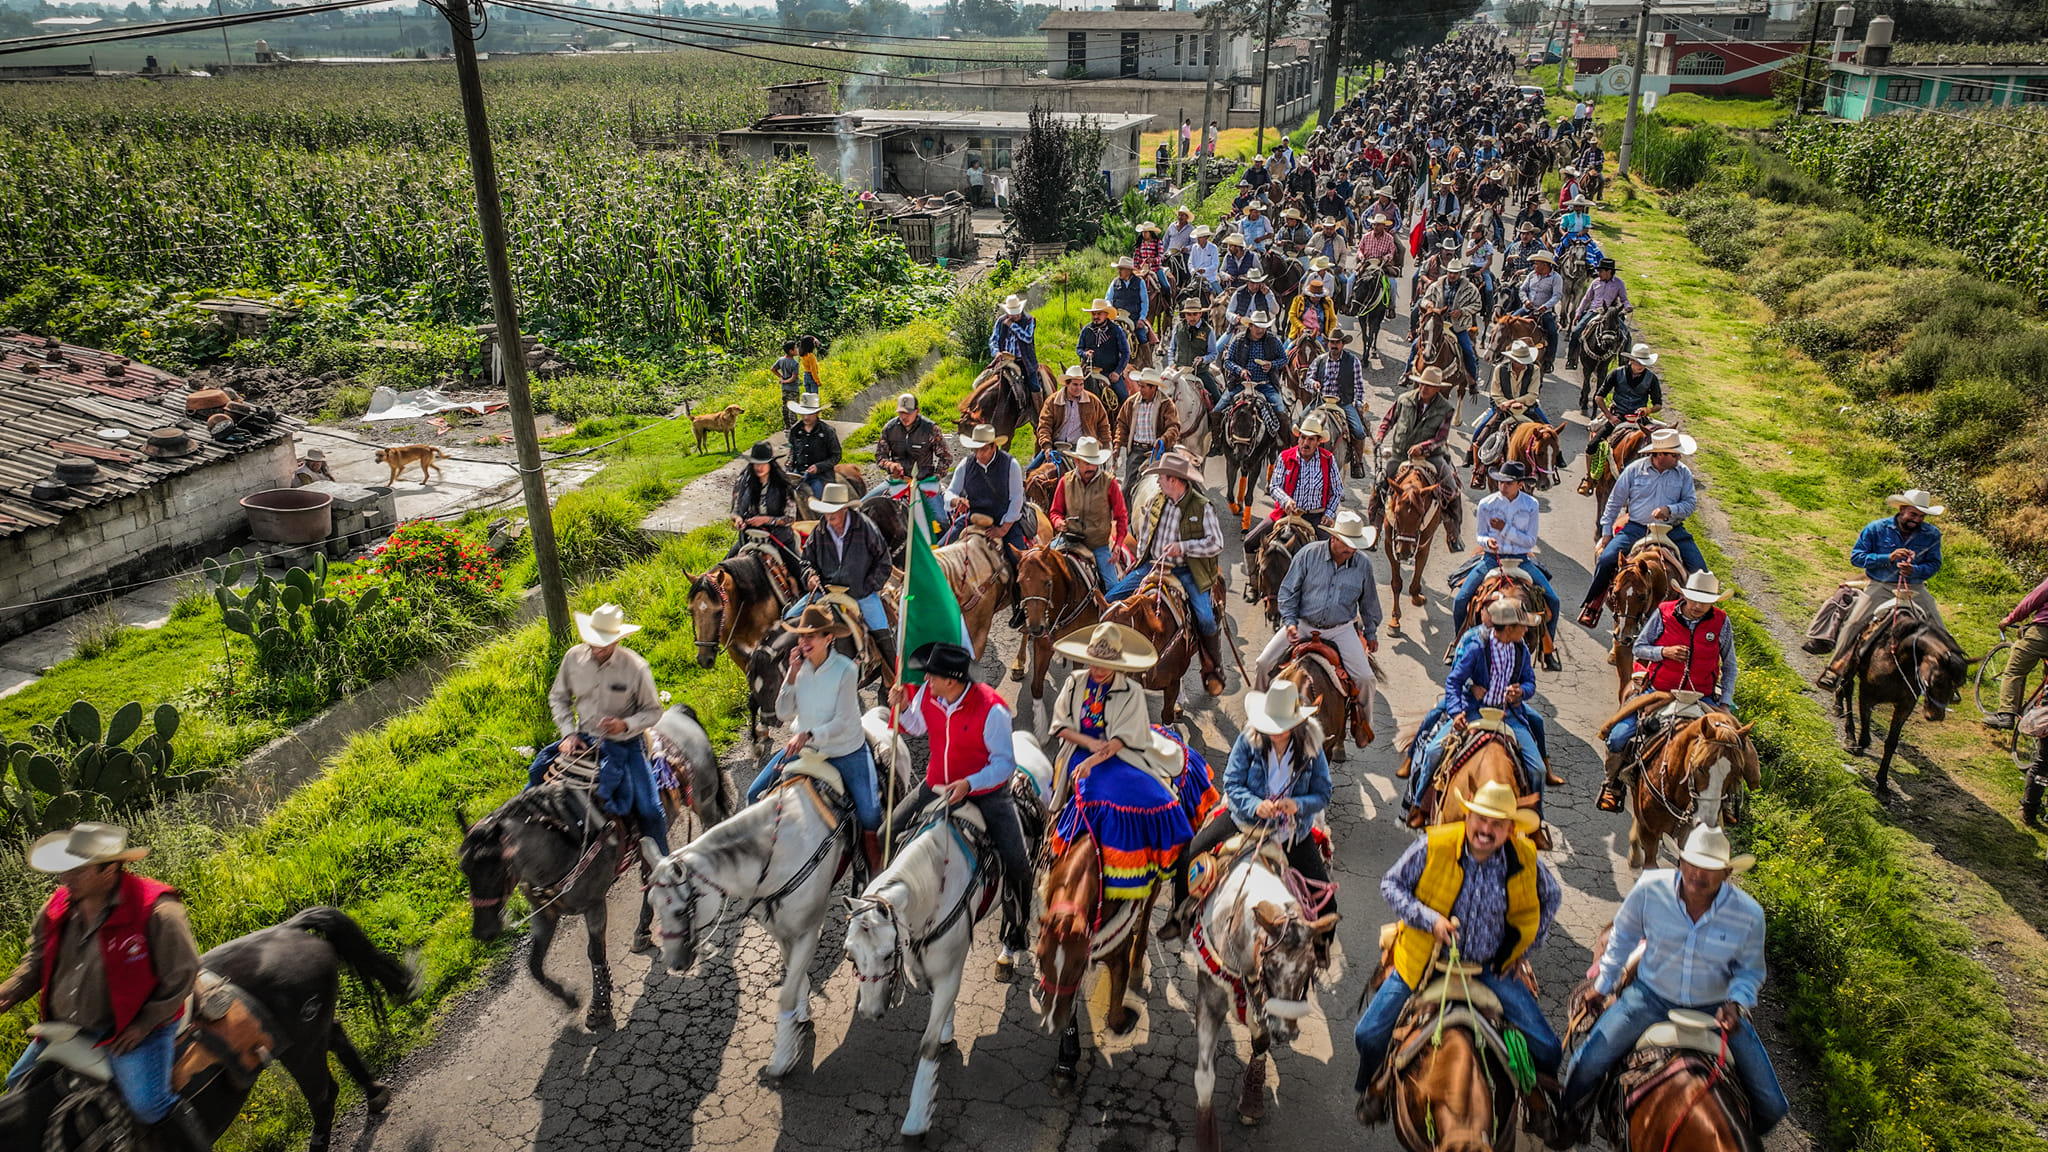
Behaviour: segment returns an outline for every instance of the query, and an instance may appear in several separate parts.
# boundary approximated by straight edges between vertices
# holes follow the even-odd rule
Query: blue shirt
[[[1697,504],[1693,476],[1684,464],[1680,463],[1663,472],[1657,471],[1650,458],[1646,456],[1634,461],[1622,470],[1601,515],[1600,534],[1604,537],[1611,533],[1619,512],[1626,510],[1631,524],[1653,524],[1652,513],[1660,507],[1669,508],[1667,524],[1676,526],[1691,514]]]
[[[1243,237],[1246,248],[1252,250],[1262,250],[1273,231],[1272,223],[1262,215],[1256,219],[1248,217],[1240,222],[1238,233]]]
[[[1222,794],[1236,824],[1247,830],[1262,823],[1255,810],[1261,801],[1270,798],[1267,788],[1270,742],[1264,737],[1248,729],[1238,736],[1232,748],[1223,779]],[[1303,748],[1302,729],[1296,728],[1287,748],[1292,765],[1286,796],[1296,801],[1297,811],[1291,822],[1293,835],[1289,842],[1308,835],[1312,818],[1327,807],[1333,791],[1326,757],[1320,746],[1313,748],[1313,761],[1303,766],[1298,757]]]
[[[1037,362],[1035,352],[1036,319],[1027,313],[1012,317],[1006,314],[998,318],[992,329],[989,341],[989,353],[992,358],[1006,352],[1014,356],[1025,366],[1028,372],[1035,373]]]
[[[1476,698],[1468,689],[1475,685],[1488,690],[1495,688],[1493,662],[1495,644],[1490,626],[1481,625],[1468,631],[1461,639],[1455,654],[1452,670],[1445,682],[1442,705],[1447,715],[1463,715],[1469,720],[1477,719],[1485,693]],[[1522,707],[1534,699],[1536,688],[1533,664],[1527,644],[1516,643],[1506,645],[1511,666],[1498,686],[1503,693],[1507,687],[1518,685],[1522,688]],[[1498,704],[1489,706],[1509,707],[1503,698]]]
[[[1635,978],[1673,1006],[1710,1010],[1728,1001],[1753,1009],[1766,974],[1764,953],[1765,915],[1758,901],[1731,883],[1724,883],[1707,911],[1696,923],[1688,914],[1678,893],[1679,872],[1673,868],[1645,872],[1625,899],[1615,918],[1606,950],[1600,959],[1594,987],[1602,993],[1611,995],[1628,958],[1638,943],[1648,943]]]
[[[1317,541],[1302,548],[1292,560],[1277,597],[1282,623],[1330,631],[1357,620],[1366,639],[1375,639],[1383,617],[1370,557],[1362,550],[1355,550],[1347,563],[1340,565],[1333,561],[1328,541]]]
[[[1885,585],[1895,585],[1899,576],[1897,565],[1890,559],[1890,553],[1897,548],[1908,548],[1916,554],[1908,572],[1909,583],[1922,584],[1938,572],[1942,565],[1940,530],[1925,521],[1918,530],[1909,535],[1900,529],[1895,515],[1871,521],[1860,532],[1851,556],[1853,565],[1864,570],[1873,582]]]
[[[1498,954],[1507,932],[1507,878],[1512,849],[1504,845],[1483,862],[1474,862],[1468,847],[1460,852],[1463,882],[1449,914],[1459,922],[1458,944],[1462,961],[1490,964]],[[1400,920],[1415,928],[1430,932],[1441,916],[1414,895],[1426,864],[1427,838],[1416,838],[1381,881],[1380,890]],[[1561,887],[1547,863],[1537,860],[1537,884],[1540,912],[1537,934],[1528,951],[1534,952],[1546,939],[1561,901]]]
[[[1106,374],[1112,374],[1122,371],[1128,363],[1131,355],[1127,338],[1122,327],[1113,322],[1096,323],[1092,321],[1082,327],[1077,342],[1077,355],[1085,363],[1092,363],[1094,368]],[[1092,352],[1093,357],[1091,362],[1088,355]]]

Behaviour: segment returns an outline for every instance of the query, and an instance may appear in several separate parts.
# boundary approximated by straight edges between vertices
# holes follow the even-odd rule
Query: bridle
[[[1027,628],[1033,636],[1056,634],[1079,617],[1089,603],[1087,597],[1067,596],[1064,606],[1055,614],[1050,596],[1032,595],[1019,598],[1019,606],[1027,611]],[[1017,566],[1021,575],[1025,563],[1038,553],[1048,552],[1053,555],[1068,585],[1078,582],[1074,567],[1076,559],[1054,546],[1042,545],[1032,549],[1019,559]],[[1034,602],[1042,604],[1049,621],[1041,628],[1028,624],[1028,606]]]
[[[908,935],[893,904],[880,896],[862,896],[851,899],[854,917],[878,909],[884,914],[891,928],[893,941],[886,975],[868,976],[857,963],[853,965],[857,985],[887,983],[887,1007],[899,1007],[916,983],[905,962],[905,954],[909,947]]]
[[[700,656],[707,649],[714,653],[728,646],[738,627],[739,614],[731,609],[730,597],[724,582],[713,578],[710,572],[698,578],[697,585],[692,589],[693,593],[707,587],[716,595],[719,603],[718,618],[720,622],[714,629],[714,639],[707,641],[700,637],[694,641]]]

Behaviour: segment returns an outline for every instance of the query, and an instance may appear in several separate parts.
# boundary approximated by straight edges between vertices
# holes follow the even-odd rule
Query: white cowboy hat
[[[1181,214],[1192,215],[1193,209],[1188,204],[1181,204],[1176,206],[1175,210],[1177,214]]]
[[[1734,855],[1727,835],[1720,827],[1701,823],[1688,837],[1680,856],[1681,860],[1703,869],[1739,873],[1749,870],[1756,862],[1755,856],[1747,853]]]
[[[1245,243],[1244,237],[1239,233],[1234,233],[1225,238],[1224,244],[1243,246]]]
[[[1154,221],[1146,220],[1136,225],[1135,232],[1142,233],[1149,230],[1154,232],[1161,231],[1160,227]]]
[[[574,617],[579,635],[588,644],[599,647],[608,646],[618,642],[624,637],[640,630],[640,625],[627,623],[623,609],[618,604],[606,603],[589,613],[575,613]]]
[[[1454,273],[1461,274],[1471,270],[1471,266],[1468,261],[1460,257],[1454,257],[1444,265],[1443,271],[1448,274]]]
[[[1885,503],[1892,508],[1913,507],[1930,516],[1942,515],[1945,511],[1945,506],[1933,503],[1933,498],[1930,493],[1919,489],[1909,489],[1904,492],[1887,497]]]
[[[1408,381],[1418,385],[1439,388],[1448,387],[1448,383],[1444,378],[1444,373],[1441,366],[1431,365],[1424,368],[1419,372],[1407,376]]]
[[[1730,593],[1722,591],[1718,580],[1710,571],[1702,570],[1689,575],[1680,593],[1687,599],[1701,603],[1715,603],[1727,597]]]
[[[1126,255],[1118,258],[1115,263],[1115,267],[1119,269],[1130,268],[1135,268],[1135,262],[1132,256]]]
[[[322,462],[325,460],[324,452],[317,448],[309,448],[302,454],[302,459],[309,461]]]
[[[1342,510],[1329,527],[1330,534],[1354,548],[1369,551],[1377,541],[1377,528],[1366,524],[1358,514],[1350,510]]]
[[[1117,309],[1108,299],[1096,298],[1090,303],[1089,312],[1094,313],[1108,312],[1114,313]]]
[[[1162,370],[1154,368],[1147,368],[1134,371],[1128,376],[1132,383],[1139,384],[1149,383],[1156,386],[1164,382]]]
[[[1386,197],[1391,198],[1393,195],[1393,188],[1389,185],[1383,185],[1373,189],[1372,195],[1378,197]]]
[[[1192,237],[1199,238],[1212,237],[1214,233],[1212,228],[1209,225],[1203,224],[1201,225],[1196,225],[1191,234]]]
[[[1327,428],[1322,415],[1319,411],[1310,411],[1297,425],[1296,431],[1298,436],[1312,436],[1320,439],[1328,437]]]
[[[1589,208],[1593,206],[1593,202],[1582,196],[1574,196],[1567,202],[1566,206],[1576,208]]]
[[[961,434],[959,438],[963,445],[971,450],[996,444],[998,440],[994,427],[988,424],[977,424],[970,432]]]
[[[1489,624],[1499,627],[1522,625],[1532,627],[1543,622],[1540,616],[1525,612],[1522,606],[1512,599],[1500,598],[1487,605],[1486,618]]]
[[[1529,258],[1532,263],[1539,262],[1554,266],[1556,262],[1556,258],[1551,252],[1540,250],[1538,252],[1531,254]]]
[[[1642,364],[1647,367],[1653,366],[1658,362],[1660,355],[1652,351],[1647,344],[1637,343],[1632,346],[1623,358]]]
[[[1529,344],[1524,340],[1516,339],[1505,354],[1510,360],[1525,366],[1535,363],[1539,356],[1538,349]]]
[[[1392,225],[1393,221],[1383,213],[1375,213],[1369,220],[1369,224],[1375,225],[1382,224]]]
[[[1300,209],[1290,206],[1281,213],[1283,219],[1303,220],[1304,216]]]
[[[1054,644],[1055,651],[1077,663],[1124,672],[1140,672],[1157,664],[1158,654],[1153,644],[1134,630],[1120,624],[1106,622],[1096,625],[1085,638],[1076,636],[1058,641]]]
[[[1086,372],[1079,363],[1067,366],[1062,373],[1062,380],[1076,380],[1085,379]]]
[[[28,861],[33,870],[51,874],[60,874],[76,868],[105,863],[138,861],[148,855],[148,848],[128,846],[128,830],[120,826],[94,822],[83,822],[70,829],[48,833],[35,841],[30,850]]]
[[[819,394],[814,392],[801,394],[798,399],[788,402],[787,407],[792,412],[801,415],[807,415],[822,411],[822,402]]]
[[[1503,782],[1496,780],[1485,783],[1473,795],[1459,797],[1468,813],[1492,819],[1512,821],[1520,833],[1529,834],[1540,827],[1540,817],[1531,809],[1520,807],[1513,789]]]
[[[1245,702],[1248,724],[1253,730],[1270,736],[1290,731],[1315,714],[1315,708],[1300,705],[1297,686],[1291,681],[1281,680],[1275,682],[1267,692],[1246,692]]]
[[[1101,466],[1111,461],[1112,455],[1094,436],[1083,436],[1075,444],[1069,455],[1076,459],[1091,465]]]
[[[824,485],[822,495],[811,500],[809,506],[813,512],[822,513],[835,512],[850,506],[855,502],[849,487],[842,483],[835,482]]]
[[[1271,327],[1273,321],[1270,314],[1262,309],[1252,313],[1246,318],[1246,322],[1250,325],[1262,327]]]
[[[1002,307],[1006,314],[1014,316],[1022,314],[1027,310],[1028,302],[1024,297],[1012,294],[1003,301]]]
[[[1674,452],[1684,455],[1693,455],[1697,449],[1697,443],[1693,438],[1670,428],[1659,428],[1654,431],[1645,449],[1646,453]]]
[[[1322,255],[1318,255],[1311,260],[1309,265],[1310,271],[1324,271],[1333,267],[1332,261],[1326,256]]]

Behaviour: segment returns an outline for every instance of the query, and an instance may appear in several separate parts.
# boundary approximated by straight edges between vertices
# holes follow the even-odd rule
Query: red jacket
[[[1280,456],[1280,468],[1285,492],[1294,498],[1302,511],[1321,514],[1327,510],[1333,500],[1338,499],[1339,484],[1334,463],[1334,453],[1326,447],[1317,448],[1322,462],[1322,492],[1311,506],[1295,491],[1300,473],[1299,446],[1284,449]],[[1277,522],[1286,514],[1277,504],[1268,517]]]
[[[990,709],[1003,706],[1002,697],[992,688],[982,683],[971,683],[958,707],[949,714],[933,699],[929,689],[918,696],[930,744],[927,782],[934,790],[968,778],[989,765],[989,752],[983,735]],[[976,795],[994,792],[1007,785],[1006,780]]]
[[[1646,688],[1652,691],[1690,690],[1710,696],[1716,692],[1722,659],[1721,638],[1728,626],[1727,614],[1716,606],[1698,621],[1688,620],[1679,610],[1680,600],[1674,599],[1663,603],[1659,609],[1662,625],[1660,640],[1666,646],[1680,642],[1674,637],[1685,636],[1690,651],[1688,660],[1682,663],[1671,659],[1663,659],[1649,666]]]
[[[157,975],[148,948],[147,928],[154,905],[159,898],[177,893],[166,883],[124,872],[117,901],[112,905],[105,923],[97,934],[114,1022],[114,1034],[126,1029],[157,989]],[[69,906],[69,890],[59,886],[45,906],[37,930],[43,934],[42,1010],[45,1019],[49,1018],[48,997],[57,958],[62,923]]]

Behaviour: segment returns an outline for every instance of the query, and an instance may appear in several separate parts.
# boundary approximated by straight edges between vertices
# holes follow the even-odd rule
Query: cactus
[[[247,593],[238,593],[233,586],[246,567],[237,549],[226,566],[210,560],[201,566],[204,577],[213,584],[225,628],[255,642],[258,670],[271,675],[302,664],[309,654],[334,640],[357,618],[382,602],[377,589],[367,590],[354,604],[327,591],[328,566],[324,555],[316,555],[311,571],[293,566],[280,581],[261,571]]]
[[[209,772],[174,773],[173,741],[181,721],[177,708],[164,703],[148,714],[139,702],[124,704],[102,728],[100,712],[82,699],[48,725],[32,725],[32,740],[7,744],[4,762],[0,762],[0,817],[29,832],[60,828],[86,818],[110,816],[160,795],[195,788],[212,778]],[[147,734],[131,747],[126,743],[144,728],[148,718]]]

